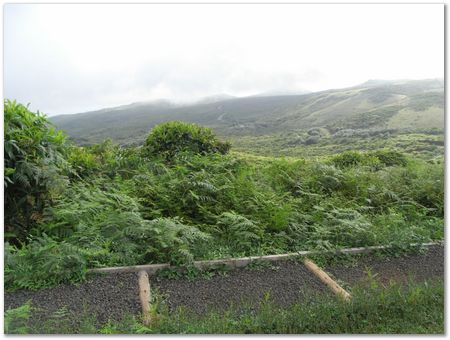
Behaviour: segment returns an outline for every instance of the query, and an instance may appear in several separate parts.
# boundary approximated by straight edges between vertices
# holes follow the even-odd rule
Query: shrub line
[[[325,254],[333,253],[337,255],[340,254],[354,254],[369,253],[377,250],[390,249],[394,246],[372,246],[368,247],[349,248],[336,250],[320,251],[315,250],[309,251],[300,251],[292,253],[273,255],[254,256],[239,258],[233,258],[209,260],[194,261],[193,265],[197,268],[204,269],[218,265],[227,265],[233,268],[237,268],[244,267],[254,261],[276,261],[301,256]],[[159,270],[174,267],[167,263],[161,264],[153,264],[129,266],[97,268],[88,269],[88,273],[113,273],[136,272],[143,270],[147,271],[148,274],[154,274]],[[444,244],[442,240],[438,242],[422,243],[415,243],[408,245],[412,247],[417,246],[423,246],[427,247]]]

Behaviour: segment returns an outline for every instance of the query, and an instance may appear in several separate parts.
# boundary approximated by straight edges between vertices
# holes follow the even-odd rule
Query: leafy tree
[[[4,151],[5,219],[5,236],[14,240],[25,238],[31,228],[41,217],[41,212],[52,196],[65,187],[67,179],[64,175],[68,167],[63,155],[65,148],[65,137],[61,131],[57,131],[49,123],[45,116],[38,112],[34,113],[29,111],[27,107],[14,101],[6,100],[4,104],[4,130],[5,134]]]
[[[196,154],[202,154],[217,153],[226,154],[230,148],[230,144],[226,142],[222,142],[218,140],[211,129],[194,124],[175,121],[171,121],[157,125],[151,131],[146,140],[143,150],[147,156],[162,156],[167,159],[172,159],[178,152],[190,152]]]

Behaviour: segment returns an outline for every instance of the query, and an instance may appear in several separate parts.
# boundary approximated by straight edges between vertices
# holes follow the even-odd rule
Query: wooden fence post
[[[345,290],[336,282],[324,271],[320,268],[312,261],[308,259],[304,259],[304,265],[317,277],[325,284],[336,294],[340,296],[345,300],[348,301],[351,299],[351,295]]]
[[[151,299],[151,295],[149,279],[147,272],[141,269],[138,274],[139,294],[142,310],[143,321],[144,325],[149,326],[151,325],[153,317],[151,309],[151,305],[150,303]]]

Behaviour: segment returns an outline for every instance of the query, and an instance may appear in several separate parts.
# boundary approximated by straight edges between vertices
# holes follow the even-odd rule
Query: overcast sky
[[[348,5],[337,4],[307,5],[158,5],[6,4],[4,10],[4,98],[16,99],[50,115],[72,113],[137,102],[164,98],[177,101],[191,101],[201,97],[224,93],[237,96],[244,96],[273,91],[312,91],[356,85],[370,79],[415,79],[444,77],[444,5],[384,5],[380,4]]]

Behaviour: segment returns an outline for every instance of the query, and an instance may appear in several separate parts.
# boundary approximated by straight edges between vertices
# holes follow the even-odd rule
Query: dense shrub
[[[340,168],[351,167],[359,165],[365,165],[376,166],[377,163],[379,163],[378,159],[367,154],[362,153],[355,151],[346,151],[332,158],[332,162],[335,166]]]
[[[192,260],[290,252],[312,249],[391,244],[400,245],[443,238],[444,194],[444,162],[425,162],[390,150],[359,152],[350,151],[325,159],[275,158],[236,153],[224,154],[230,145],[220,143],[209,129],[190,124],[171,122],[154,127],[145,146],[125,148],[108,141],[82,148],[65,144],[63,135],[56,133],[39,114],[33,114],[17,103],[5,103],[5,202],[6,230],[28,242],[6,246],[5,284],[7,289],[23,287],[35,288],[46,287],[62,282],[83,280],[85,268],[167,262],[179,265],[188,263]],[[63,175],[68,173],[70,182]]]
[[[218,152],[224,154],[228,152],[230,148],[230,143],[219,141],[214,134],[211,129],[194,124],[174,121],[160,124],[153,128],[147,138],[143,150],[144,154],[151,156],[162,156],[169,160],[179,152],[191,152],[195,154],[205,154]]]
[[[9,289],[18,289],[22,288],[31,289],[39,289],[66,282],[78,282],[84,279],[86,272],[86,260],[82,255],[78,248],[65,241],[58,242],[44,235],[44,237],[35,238],[28,244],[20,248],[5,243],[5,265],[4,274],[5,286]]]
[[[387,166],[406,166],[407,162],[406,157],[402,153],[392,150],[377,150],[379,151],[372,152],[371,155],[372,155],[378,159],[381,163]]]
[[[73,171],[72,175],[77,177],[84,178],[97,173],[100,169],[99,161],[95,155],[90,152],[86,147],[70,146],[67,159],[70,164],[71,164]]]
[[[375,169],[379,169],[384,166],[406,166],[407,162],[405,155],[399,152],[392,150],[377,150],[377,151],[362,153],[364,152],[352,151],[347,151],[339,154],[333,157],[331,161],[334,165],[340,168],[360,166],[369,166]]]
[[[260,242],[263,236],[263,230],[250,220],[233,212],[225,212],[219,216],[216,229],[216,232],[221,240],[229,247],[237,251],[247,253]]]
[[[54,195],[63,190],[67,184],[66,174],[68,169],[68,165],[64,157],[65,149],[65,137],[61,131],[57,131],[50,124],[43,114],[30,112],[26,106],[6,100],[4,104],[4,129],[5,133],[4,150],[5,220],[5,236],[13,241],[18,240],[24,240],[33,225],[40,219],[42,211]]]

